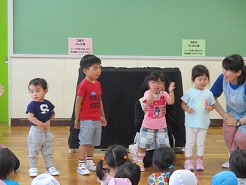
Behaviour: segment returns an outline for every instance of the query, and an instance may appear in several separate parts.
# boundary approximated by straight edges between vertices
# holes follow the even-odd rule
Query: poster
[[[189,39],[183,39],[182,42],[182,56],[205,56],[205,40]]]
[[[68,38],[68,54],[77,55],[75,54],[83,55],[92,54],[92,38]]]

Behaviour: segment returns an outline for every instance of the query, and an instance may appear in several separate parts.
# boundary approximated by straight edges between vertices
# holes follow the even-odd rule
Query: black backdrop
[[[179,68],[125,68],[103,67],[99,80],[102,86],[102,98],[104,106],[105,115],[107,120],[108,125],[102,129],[102,133],[101,144],[98,148],[106,148],[113,144],[120,144],[126,147],[133,142],[135,134],[134,123],[134,107],[135,103],[140,97],[140,88],[143,82],[145,76],[150,72],[154,70],[160,70],[164,72],[170,81],[175,82],[176,86],[174,91],[175,95],[175,104],[178,123],[178,130],[174,131],[175,145],[177,147],[184,147],[185,143],[184,112],[181,107],[181,96],[183,95],[182,78]],[[73,112],[71,120],[70,135],[68,139],[69,148],[74,149],[79,148],[79,142],[78,138],[79,130],[74,129],[74,122],[75,118],[73,109]],[[79,67],[79,75],[77,85],[80,83],[85,76],[82,70]]]

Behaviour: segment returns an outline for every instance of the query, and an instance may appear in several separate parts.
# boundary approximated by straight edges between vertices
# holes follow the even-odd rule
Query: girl
[[[176,156],[174,151],[172,148],[168,147],[165,147],[167,146],[156,149],[155,150],[153,156],[153,164],[157,171],[157,172],[151,174],[148,179],[148,184],[151,185],[160,185],[158,184],[164,185],[168,185],[169,181],[169,178],[171,174],[174,170],[174,166],[176,161]]]
[[[195,86],[191,88],[181,97],[182,101],[181,106],[183,110],[187,113],[185,117],[186,136],[185,153],[185,162],[184,167],[188,170],[194,170],[193,162],[192,157],[193,148],[196,141],[197,147],[197,151],[196,170],[204,170],[203,162],[202,160],[204,152],[204,144],[208,127],[210,123],[210,118],[209,111],[212,111],[214,108],[215,101],[213,96],[211,92],[204,88],[207,86],[209,79],[209,71],[204,65],[198,65],[192,68],[192,80]]]
[[[241,149],[246,150],[246,93],[245,76],[246,78],[245,71],[245,67],[243,58],[240,55],[237,54],[226,57],[222,63],[223,70],[223,74],[220,75],[212,86],[211,90],[216,100],[215,106],[215,110],[220,114],[223,119],[223,128],[224,138],[228,149],[230,153],[237,149],[237,148]],[[222,93],[223,91],[225,96],[226,102],[226,111],[223,109],[217,99]],[[229,160],[221,166],[229,168]]]
[[[9,179],[13,176],[15,167],[15,163],[16,161],[14,155],[8,150],[3,149],[5,148],[0,148],[0,179],[8,185],[18,185],[20,184],[16,181],[12,180]]]
[[[170,146],[168,137],[166,121],[163,109],[165,108],[165,104],[174,104],[174,93],[173,91],[175,87],[175,83],[171,82],[169,86],[169,94],[164,90],[165,84],[165,78],[162,72],[154,72],[149,75],[148,84],[149,89],[144,94],[143,101],[144,105],[149,107],[148,111],[145,113],[144,117],[140,131],[138,142],[137,163],[140,167],[141,171],[145,171],[143,163],[143,159],[146,153],[146,149],[157,148],[164,146]]]
[[[97,164],[96,168],[96,172],[98,179],[101,183],[101,185],[107,185],[112,178],[114,177],[118,168],[118,167],[127,162],[131,162],[130,161],[128,157],[128,153],[124,146],[118,145],[113,145],[109,147],[105,153],[105,155]],[[105,167],[103,166],[103,162],[105,162]]]

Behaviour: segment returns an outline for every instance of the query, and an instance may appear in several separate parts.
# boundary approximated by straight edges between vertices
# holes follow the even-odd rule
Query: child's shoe
[[[89,170],[94,171],[96,171],[96,167],[95,163],[91,162],[87,162],[86,164],[86,168]]]
[[[193,171],[194,170],[193,161],[194,160],[185,160],[184,168],[187,170],[189,170]]]
[[[201,159],[197,159],[196,162],[196,170],[199,171],[203,171],[204,170],[203,161]]]
[[[38,169],[36,168],[31,168],[30,167],[29,172],[30,177],[34,177],[38,176]]]
[[[145,170],[145,166],[144,168],[143,162],[138,162],[137,164],[140,168],[141,172],[144,172]]]
[[[229,168],[229,161],[227,161],[221,165],[223,166],[221,167],[225,168]]]
[[[77,173],[81,174],[82,175],[86,175],[90,174],[90,171],[86,168],[85,164],[79,164],[77,169]]]
[[[53,176],[61,175],[60,174],[60,173],[54,166],[52,167],[51,167],[47,169],[47,173]]]

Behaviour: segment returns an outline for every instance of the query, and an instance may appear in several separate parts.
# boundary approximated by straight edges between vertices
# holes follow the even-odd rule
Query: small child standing
[[[111,179],[115,176],[116,172],[120,166],[127,162],[131,162],[128,158],[128,153],[125,147],[124,147],[120,145],[112,145],[106,150],[105,155],[97,164],[96,171],[96,172],[98,179],[99,182],[101,182],[101,185],[107,185]]]
[[[29,175],[33,177],[38,176],[38,171],[37,167],[38,155],[41,150],[41,154],[42,153],[45,163],[47,171],[50,175],[58,175],[61,173],[53,166],[52,149],[52,144],[54,137],[50,130],[50,120],[54,118],[55,114],[54,109],[54,105],[48,100],[44,99],[48,91],[48,86],[46,80],[41,78],[35,78],[29,82],[28,89],[31,97],[33,101],[31,101],[27,107],[27,111],[26,111],[31,127],[27,138],[28,142],[29,158],[30,167],[29,171]]]
[[[204,65],[198,65],[192,68],[192,80],[195,86],[191,88],[181,97],[182,101],[181,105],[182,109],[186,112],[185,121],[186,133],[185,156],[185,162],[184,167],[188,170],[194,170],[193,162],[192,158],[193,148],[196,142],[197,147],[197,151],[196,170],[200,171],[204,170],[203,162],[202,160],[204,152],[204,145],[206,137],[207,130],[210,123],[210,117],[209,112],[214,109],[215,100],[213,95],[210,91],[205,88],[209,81],[209,71]]]
[[[153,154],[153,164],[157,171],[157,172],[151,174],[148,179],[148,184],[151,185],[160,184],[164,185],[168,185],[170,176],[174,170],[174,166],[176,161],[176,156],[174,150],[170,147],[164,146],[166,147],[156,148]]]
[[[5,148],[0,148],[0,179],[0,184],[1,184],[3,180],[3,182],[8,185],[18,185],[20,184],[16,181],[12,180],[9,179],[13,176],[14,172],[15,164],[16,161],[14,157],[10,151],[8,150],[3,149]]]
[[[175,83],[171,82],[169,86],[169,95],[165,90],[165,78],[162,72],[152,72],[148,77],[148,84],[149,90],[145,91],[143,99],[144,106],[148,106],[149,108],[147,112],[145,113],[141,128],[140,130],[138,142],[137,163],[140,167],[141,171],[145,171],[143,163],[143,159],[146,154],[146,149],[157,148],[164,146],[170,146],[169,141],[166,121],[163,108],[164,109],[166,104],[174,104],[174,95]]]
[[[101,136],[102,126],[106,126],[107,124],[105,117],[101,95],[102,93],[101,83],[97,80],[101,73],[101,60],[97,57],[93,55],[86,55],[81,59],[80,66],[82,67],[83,71],[86,76],[79,85],[77,89],[77,94],[75,104],[75,122],[74,129],[80,129],[79,136],[80,143],[79,152],[79,160],[78,164],[77,173],[84,175],[90,174],[89,170],[94,171],[96,170],[96,166],[93,161],[94,146],[99,146],[101,141]]]

